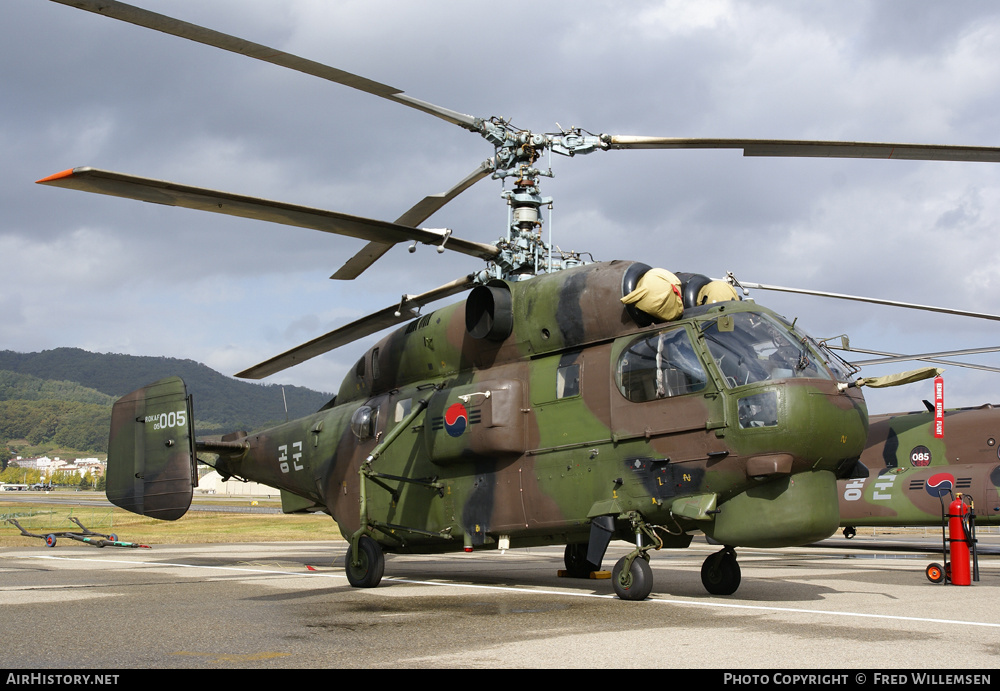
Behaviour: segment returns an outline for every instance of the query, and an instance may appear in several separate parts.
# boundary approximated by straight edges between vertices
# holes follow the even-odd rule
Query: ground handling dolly
[[[44,540],[48,547],[55,547],[58,538],[67,538],[99,547],[110,546],[136,548],[149,548],[151,546],[137,543],[119,541],[116,534],[102,534],[94,532],[85,527],[77,518],[72,516],[68,518],[80,527],[83,532],[63,531],[48,533],[44,535],[31,533],[26,530],[13,518],[7,518],[7,522],[11,523],[20,530],[23,536],[38,538]]]

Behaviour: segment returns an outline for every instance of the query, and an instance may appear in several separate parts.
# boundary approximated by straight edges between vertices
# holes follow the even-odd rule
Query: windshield
[[[778,321],[795,334],[807,339],[837,381],[848,382],[852,381],[852,377],[858,373],[860,368],[853,366],[833,351],[826,341],[834,339],[819,340],[806,332],[800,327],[788,322],[785,318],[779,317]],[[840,337],[844,342],[843,350],[847,350],[846,335]]]
[[[726,315],[714,320],[703,327],[703,334],[709,350],[729,386],[734,387],[769,380],[793,378],[816,378],[831,379],[832,375],[825,365],[814,356],[806,343],[807,338],[799,338],[784,325],[767,315],[749,312],[741,312]]]
[[[853,377],[860,369],[847,362],[841,357],[832,351],[825,341],[818,341],[810,336],[809,340],[822,355],[827,366],[833,373],[836,379],[843,382],[851,382]]]

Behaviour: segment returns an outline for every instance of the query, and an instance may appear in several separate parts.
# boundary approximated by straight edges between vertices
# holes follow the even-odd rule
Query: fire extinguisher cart
[[[940,497],[942,505],[942,549],[944,565],[932,563],[926,567],[925,574],[932,583],[951,583],[955,585],[970,585],[972,581],[979,581],[978,558],[975,534],[975,515],[972,500],[959,493],[946,508],[943,495]]]

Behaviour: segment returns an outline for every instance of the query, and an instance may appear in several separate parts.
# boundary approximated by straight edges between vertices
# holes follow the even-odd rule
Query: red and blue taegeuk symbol
[[[928,478],[925,483],[925,489],[932,497],[942,497],[949,493],[954,488],[955,482],[954,477],[947,473],[937,473]]]
[[[453,437],[458,437],[462,435],[468,426],[468,414],[463,404],[459,403],[454,403],[446,410],[444,418],[444,427],[448,434]]]

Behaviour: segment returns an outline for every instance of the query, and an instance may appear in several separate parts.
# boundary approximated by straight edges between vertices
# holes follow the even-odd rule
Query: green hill
[[[61,348],[37,353],[0,352],[0,439],[27,439],[32,443],[51,442],[81,451],[105,451],[111,406],[120,396],[167,376],[181,376],[194,400],[196,434],[204,436],[237,430],[260,429],[285,420],[304,416],[321,408],[332,396],[301,387],[258,384],[238,381],[191,360],[94,353],[74,348]]]

